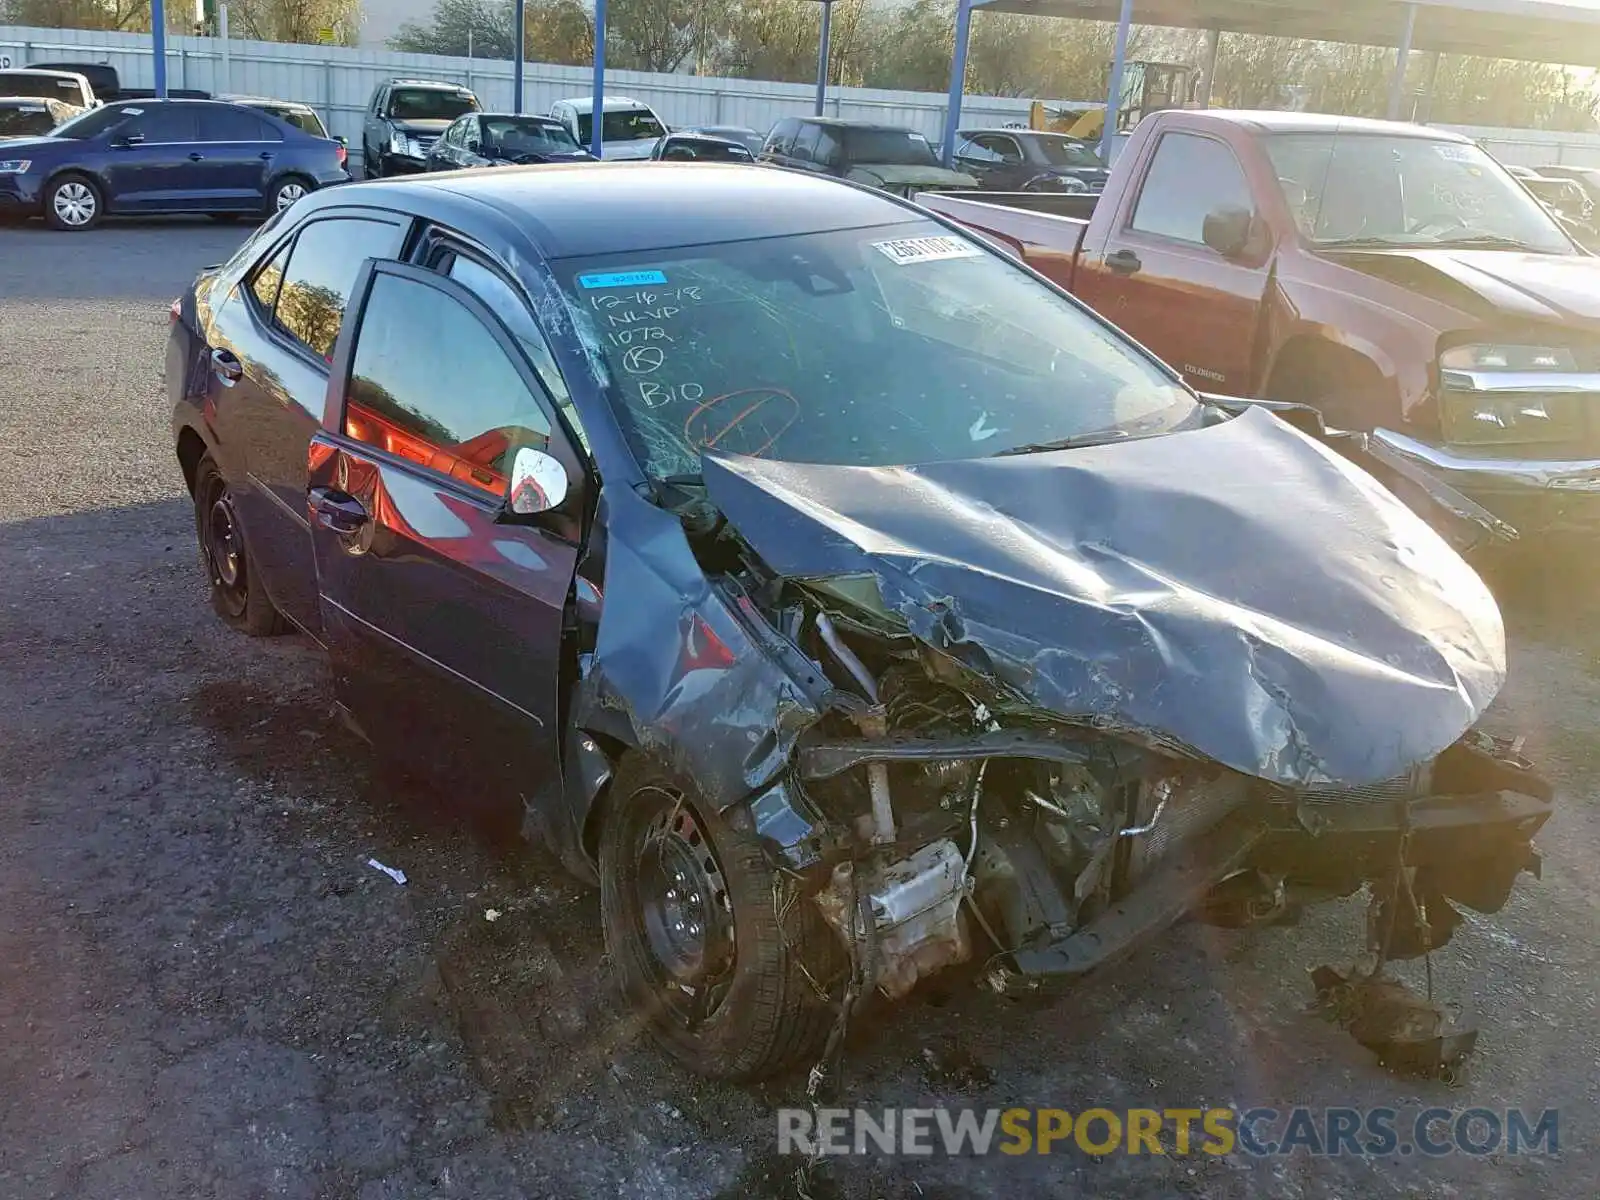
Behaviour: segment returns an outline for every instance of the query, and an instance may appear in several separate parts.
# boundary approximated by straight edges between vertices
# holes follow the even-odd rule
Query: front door
[[[429,772],[464,807],[488,799],[511,816],[523,801],[558,792],[558,668],[564,612],[575,573],[585,489],[584,465],[561,433],[538,377],[499,317],[458,283],[419,267],[377,262],[363,275],[360,323],[342,335],[322,431],[311,445],[309,504],[323,617],[339,696],[383,754]],[[543,450],[560,460],[571,486],[562,506],[534,517],[514,517],[508,509],[510,463],[523,446]]]
[[[1076,274],[1079,297],[1179,371],[1194,388],[1232,395],[1249,395],[1261,382],[1253,378],[1258,321],[1269,277],[1264,249],[1254,259],[1226,258],[1204,242],[1205,217],[1226,208],[1254,209],[1250,187],[1232,151],[1223,141],[1182,130],[1161,135],[1137,196],[1099,254],[1081,261]]]
[[[115,129],[111,136],[112,149],[108,159],[109,207],[118,212],[182,210],[185,206],[184,198],[196,186],[200,165],[189,157],[196,152],[196,121],[191,105],[155,103]]]

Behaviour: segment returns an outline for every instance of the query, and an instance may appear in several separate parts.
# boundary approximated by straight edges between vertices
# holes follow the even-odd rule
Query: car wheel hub
[[[64,224],[75,226],[87,224],[93,217],[96,210],[96,201],[92,191],[85,183],[69,182],[56,189],[51,204],[56,215]]]
[[[284,185],[279,189],[276,210],[281,211],[289,207],[305,195],[305,189],[301,184],[290,183]]]
[[[735,941],[732,908],[723,873],[693,813],[679,799],[662,794],[662,808],[643,828],[636,855],[639,910],[644,938],[670,1006],[686,1023],[701,1019],[720,1003],[734,958]]]
[[[237,529],[228,495],[224,491],[212,504],[207,517],[207,554],[214,582],[229,593],[238,589],[243,575]]]

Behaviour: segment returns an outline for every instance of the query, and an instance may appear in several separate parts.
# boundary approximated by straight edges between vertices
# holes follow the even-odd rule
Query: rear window
[[[842,131],[848,159],[852,162],[870,164],[922,166],[939,166],[939,161],[926,137],[916,131],[892,129],[849,129]]]
[[[388,108],[388,117],[401,120],[453,120],[465,114],[479,110],[479,106],[473,94],[433,88],[414,88],[402,87],[391,90]]]
[[[662,124],[648,108],[611,110],[604,112],[602,129],[603,141],[608,142],[658,138],[666,132]],[[585,145],[591,144],[593,127],[591,114],[580,114],[578,118],[579,142]]]

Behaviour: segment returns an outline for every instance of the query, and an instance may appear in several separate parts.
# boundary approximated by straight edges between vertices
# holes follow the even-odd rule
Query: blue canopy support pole
[[[514,11],[514,45],[513,112],[521,115],[524,107],[524,78],[525,0],[515,0]]]
[[[600,159],[603,155],[605,43],[606,39],[606,0],[595,0],[594,56],[591,119],[591,154]]]
[[[1103,158],[1109,162],[1116,135],[1128,37],[1132,19],[1132,0],[1122,0],[1115,38],[1113,60],[1110,75],[1105,113],[1105,119],[1100,150]]]
[[[815,106],[815,115],[819,117],[824,116],[829,72],[831,25],[831,8],[832,0],[821,0],[822,13],[820,30],[819,51]]]
[[[1414,30],[1417,6],[1413,3],[1408,3],[1405,8],[1404,22],[1398,47],[1394,72],[1391,78],[1388,102],[1387,116],[1389,120],[1400,120],[1405,90],[1405,79]]]
[[[947,167],[953,163],[957,128],[960,122],[961,108],[969,43],[970,23],[973,0],[958,0],[954,36],[954,46],[942,150],[943,160]]]
[[[167,94],[165,24],[165,9],[164,0],[151,0],[152,49],[153,59],[153,87],[158,97],[166,98]]]

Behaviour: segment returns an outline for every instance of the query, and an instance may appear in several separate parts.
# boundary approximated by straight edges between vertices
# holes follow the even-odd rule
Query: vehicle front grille
[[[1351,788],[1335,787],[1322,787],[1309,789],[1302,793],[1303,799],[1314,804],[1391,804],[1405,798],[1413,798],[1427,793],[1431,785],[1432,767],[1431,762],[1390,780]]]

